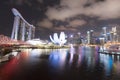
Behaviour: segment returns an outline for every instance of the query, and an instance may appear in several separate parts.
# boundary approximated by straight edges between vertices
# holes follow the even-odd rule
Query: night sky
[[[27,22],[34,25],[36,27],[36,31],[35,38],[46,39],[50,40],[49,39],[49,35],[53,34],[55,32],[59,32],[64,31],[67,35],[74,34],[79,32],[84,35],[85,35],[87,30],[91,30],[92,29],[97,33],[95,34],[99,34],[100,31],[101,33],[102,27],[107,27],[109,28],[115,26],[119,27],[120,23],[120,0],[1,0],[0,3],[0,34],[3,34],[10,37],[12,30],[14,18],[14,16],[11,10],[12,8],[16,8],[21,14]]]

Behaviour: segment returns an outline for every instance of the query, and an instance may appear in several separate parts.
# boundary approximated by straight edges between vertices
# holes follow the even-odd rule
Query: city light
[[[55,44],[59,44],[61,46],[65,44],[67,42],[66,37],[64,32],[61,32],[58,38],[58,33],[54,33],[53,35],[53,39],[51,35],[49,36],[51,41]]]

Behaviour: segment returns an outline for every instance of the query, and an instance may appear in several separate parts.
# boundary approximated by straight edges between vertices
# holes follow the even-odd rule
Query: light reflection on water
[[[59,69],[63,69],[65,65],[67,54],[68,50],[66,49],[58,49],[60,50],[55,50],[51,52],[49,58],[49,62],[52,67],[52,68],[57,69],[55,68]]]
[[[50,54],[49,60],[51,61],[51,65],[58,69],[62,69],[63,68],[64,70],[65,66],[74,66],[76,68],[80,68],[82,65],[82,67],[86,67],[86,70],[90,71],[93,70],[93,75],[95,74],[94,71],[96,68],[97,66],[98,68],[98,72],[102,71],[103,75],[103,76],[106,80],[106,76],[108,80],[109,78],[110,77],[111,79],[112,80],[114,80],[114,78],[112,79],[110,76],[114,76],[112,77],[117,76],[115,77],[120,78],[118,75],[120,74],[120,55],[115,55],[103,54],[96,52],[98,51],[98,47],[79,47],[76,49],[77,48],[72,48],[68,51],[70,52],[63,50],[61,50],[53,51],[52,54]],[[85,74],[84,72],[83,74]],[[67,58],[68,57],[70,58]],[[66,64],[67,63],[69,64]]]
[[[108,77],[110,75],[112,70],[113,64],[112,56],[104,54],[100,54],[100,62],[104,65],[105,73]]]
[[[46,77],[48,76],[54,80],[58,80],[62,79],[60,77],[54,78],[54,76],[49,76],[51,74],[63,77],[62,80],[66,80],[70,79],[74,80],[74,78],[77,78],[78,80],[82,79],[80,80],[119,80],[120,76],[120,55],[116,55],[102,54],[97,52],[99,48],[100,47],[87,47],[81,46],[83,47],[78,46],[80,47],[73,47],[69,49],[38,49],[28,50],[21,52],[21,54],[15,58],[15,63],[13,64],[11,64],[11,61],[6,64],[1,68],[0,67],[1,74],[6,74],[7,70],[8,71],[10,75],[12,71],[13,70],[15,74],[18,74],[17,78],[22,76],[18,76],[20,75],[24,75],[22,77],[24,77],[25,75],[23,74],[27,74],[28,76],[26,77],[30,77],[30,71],[34,71],[34,75],[33,73],[31,77],[34,77],[37,73],[37,77],[39,77],[39,79],[42,79],[38,76],[40,76],[40,74],[47,76]],[[11,69],[7,68],[7,64],[9,64],[13,65],[9,68]],[[21,73],[15,73],[15,70],[18,71]],[[24,79],[25,78],[20,78],[20,80]],[[61,79],[58,79],[59,78]]]

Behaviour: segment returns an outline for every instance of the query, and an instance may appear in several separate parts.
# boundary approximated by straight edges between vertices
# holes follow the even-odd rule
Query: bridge
[[[12,11],[15,17],[14,18],[14,22],[11,36],[11,39],[25,41],[30,40],[34,38],[35,31],[35,27],[27,22],[18,11],[14,8],[13,7]]]

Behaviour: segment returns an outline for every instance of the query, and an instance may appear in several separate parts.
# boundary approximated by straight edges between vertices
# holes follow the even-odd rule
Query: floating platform
[[[113,51],[111,52],[107,51],[109,52],[105,51],[98,51],[98,53],[105,54],[116,55],[120,55],[120,52],[115,52]]]

